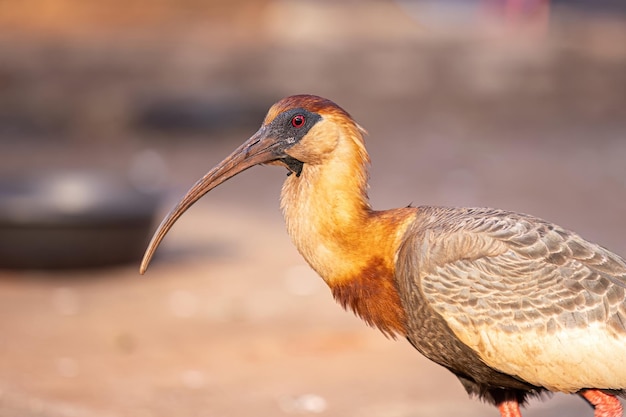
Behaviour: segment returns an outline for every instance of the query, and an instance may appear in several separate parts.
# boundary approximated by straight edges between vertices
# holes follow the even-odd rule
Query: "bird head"
[[[153,255],[163,238],[179,217],[205,194],[228,179],[253,166],[261,164],[282,165],[289,169],[289,175],[294,174],[299,177],[302,173],[305,164],[319,165],[336,149],[340,136],[337,131],[348,125],[353,130],[362,130],[353,120],[347,112],[331,101],[317,96],[307,95],[297,95],[282,99],[270,108],[259,130],[233,152],[198,181],[192,187],[181,200],[167,215],[160,224],[148,246],[141,264],[140,271],[142,275],[146,270]]]

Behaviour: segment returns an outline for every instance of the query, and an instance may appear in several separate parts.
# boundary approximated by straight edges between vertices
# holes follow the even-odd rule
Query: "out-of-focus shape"
[[[0,180],[0,268],[16,268],[37,269],[93,267],[125,263],[138,260],[146,243],[160,195],[153,186],[150,192],[141,191],[125,178],[106,173],[77,171],[79,172],[51,172],[9,177]]]

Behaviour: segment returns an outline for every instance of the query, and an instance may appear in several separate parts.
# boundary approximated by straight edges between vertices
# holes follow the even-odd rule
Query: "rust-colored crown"
[[[288,110],[295,108],[301,108],[311,112],[324,115],[335,114],[352,120],[351,115],[335,103],[330,100],[318,96],[302,94],[304,95],[294,95],[282,99],[273,105],[269,110],[264,121],[264,124],[269,124],[280,114]]]

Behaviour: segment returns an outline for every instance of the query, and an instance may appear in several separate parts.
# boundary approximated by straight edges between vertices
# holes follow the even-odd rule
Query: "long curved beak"
[[[158,246],[166,234],[181,215],[204,195],[217,186],[239,173],[255,165],[276,161],[284,156],[284,143],[277,139],[269,136],[266,128],[262,127],[255,134],[193,185],[182,199],[167,215],[158,227],[147,248],[140,266],[140,273],[144,274]]]

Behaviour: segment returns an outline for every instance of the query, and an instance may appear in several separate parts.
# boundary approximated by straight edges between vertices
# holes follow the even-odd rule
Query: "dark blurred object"
[[[200,133],[206,133],[234,129],[256,128],[261,122],[265,114],[265,103],[272,100],[253,100],[225,99],[179,96],[155,97],[149,100],[145,100],[139,104],[135,121],[135,126],[142,129],[164,133],[193,132]]]
[[[155,192],[148,193],[139,191],[125,180],[106,174],[90,172],[61,172],[0,179],[0,268],[22,268],[37,269],[95,267],[139,261],[148,237],[160,195]]]
[[[554,7],[563,7],[581,10],[582,11],[596,13],[626,13],[626,2],[623,0],[551,0]]]

